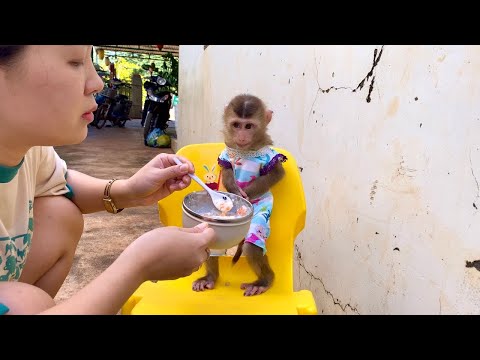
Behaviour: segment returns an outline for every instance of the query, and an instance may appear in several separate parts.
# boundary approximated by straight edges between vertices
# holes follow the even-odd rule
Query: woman
[[[29,45],[25,46],[0,46],[0,313],[15,314],[115,314],[143,281],[173,279],[189,275],[199,267],[209,256],[208,246],[214,237],[214,231],[203,224],[193,229],[170,227],[158,228],[145,233],[128,246],[114,262],[99,276],[69,299],[57,305],[53,300],[70,270],[76,247],[83,231],[83,214],[104,210],[116,213],[127,207],[151,205],[172,192],[183,189],[191,183],[187,172],[194,172],[193,165],[183,157],[183,165],[175,165],[171,155],[159,154],[128,180],[100,180],[67,168],[65,163],[54,150],[53,146],[81,143],[87,137],[87,124],[93,120],[92,112],[97,108],[93,94],[103,89],[102,79],[97,75],[90,57],[92,46],[62,46]]]

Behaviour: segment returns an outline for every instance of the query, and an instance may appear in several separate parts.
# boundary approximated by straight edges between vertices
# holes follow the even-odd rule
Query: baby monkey
[[[266,241],[270,234],[270,218],[273,205],[273,196],[270,190],[272,186],[282,179],[285,173],[282,163],[287,160],[286,156],[277,152],[271,147],[273,143],[271,138],[267,133],[267,126],[271,121],[273,112],[267,109],[263,101],[257,97],[249,94],[242,94],[234,97],[225,108],[223,116],[224,126],[223,133],[226,147],[219,156],[218,163],[222,170],[222,181],[227,191],[241,196],[250,201],[254,208],[254,215],[248,232],[245,238],[239,245],[232,261],[235,265],[243,251],[248,263],[257,276],[257,280],[251,283],[245,283],[241,285],[245,296],[257,295],[266,292],[271,286],[274,279],[274,273],[271,268],[266,253]],[[198,279],[192,285],[193,290],[198,291],[213,289],[219,274],[218,256],[211,256],[206,263],[207,275]]]

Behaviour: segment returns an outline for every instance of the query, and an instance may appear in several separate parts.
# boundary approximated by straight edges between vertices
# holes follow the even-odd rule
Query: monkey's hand
[[[241,196],[247,200],[249,200],[249,198],[247,194],[246,194],[244,190],[239,187],[238,188],[239,192]]]
[[[234,178],[234,174],[232,169],[228,169],[224,169],[222,172],[222,181],[224,186],[227,191],[227,192],[232,193],[245,198],[248,200],[248,196],[247,193],[238,186]]]
[[[248,196],[249,198],[254,199],[260,196],[266,192],[274,185],[283,178],[285,174],[285,170],[279,161],[272,170],[268,173],[257,178],[246,187],[244,191]]]

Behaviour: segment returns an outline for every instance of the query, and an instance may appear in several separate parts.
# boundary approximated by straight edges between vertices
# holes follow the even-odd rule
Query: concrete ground
[[[63,301],[79,290],[96,277],[111,264],[127,245],[143,233],[161,225],[159,221],[158,212],[156,205],[147,207],[127,209],[116,215],[103,212],[85,215],[85,223],[84,232],[79,244],[72,268],[64,284],[55,298],[57,302]],[[87,138],[82,144],[70,146],[55,147],[57,151],[67,164],[71,168],[102,179],[120,178],[126,178],[132,175],[159,152],[174,152],[170,149],[160,149],[143,146],[143,130],[140,126],[140,120],[127,121],[126,128],[106,127],[99,129],[90,126]]]

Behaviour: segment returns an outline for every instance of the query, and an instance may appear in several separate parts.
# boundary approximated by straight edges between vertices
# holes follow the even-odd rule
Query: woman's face
[[[67,46],[63,45],[31,45],[26,47],[15,62],[10,67],[0,67],[0,128],[2,132],[6,131],[15,142],[26,146],[45,145],[53,146],[74,144],[82,142],[87,134],[87,126],[93,119],[93,112],[97,106],[93,94],[102,90],[103,82],[96,72],[90,57],[92,47],[84,45]]]

